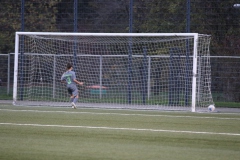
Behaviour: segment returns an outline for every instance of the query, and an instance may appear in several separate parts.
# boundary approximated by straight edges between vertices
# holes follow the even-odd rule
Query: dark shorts
[[[78,91],[77,87],[68,87],[67,90],[70,95],[77,96],[78,95]]]

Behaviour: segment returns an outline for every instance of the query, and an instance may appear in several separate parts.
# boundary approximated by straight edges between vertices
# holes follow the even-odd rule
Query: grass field
[[[78,109],[50,107],[24,107],[0,104],[0,159],[9,160],[17,159],[26,160],[44,159],[45,160],[70,160],[74,159],[79,160],[125,160],[188,160],[240,160],[240,113],[203,113],[155,111],[133,110],[86,109]]]

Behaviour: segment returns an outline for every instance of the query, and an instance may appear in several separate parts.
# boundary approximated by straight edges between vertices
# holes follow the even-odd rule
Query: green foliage
[[[38,3],[34,0],[30,0],[25,2],[25,14],[24,12],[25,30],[23,31],[56,31],[57,29],[56,22],[56,18],[57,10],[56,6],[60,0],[42,0],[41,3]],[[21,30],[21,5],[20,1],[19,1],[13,0],[15,1],[9,1],[4,3],[0,3],[0,17],[1,15],[0,24],[1,31],[0,34],[0,53],[9,53],[14,52],[14,44],[15,32]]]
[[[240,10],[236,9],[231,6],[237,2],[233,0],[225,1],[203,1],[201,0],[193,3],[191,15],[191,31],[194,32],[210,34],[212,36],[211,47],[211,55],[235,55],[239,53],[239,50],[236,49],[239,43],[240,24],[240,20],[239,16],[240,14]]]
[[[166,33],[175,32],[184,32],[185,26],[185,17],[181,15],[185,13],[183,5],[184,1],[176,1],[178,0],[170,1],[165,1],[164,3],[161,1],[155,0],[151,0],[149,1],[139,1],[136,5],[137,10],[134,13],[135,17],[134,22],[134,29],[138,32]]]

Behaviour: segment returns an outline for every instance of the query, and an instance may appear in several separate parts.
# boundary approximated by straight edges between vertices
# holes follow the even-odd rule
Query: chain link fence
[[[5,100],[12,99],[13,87],[13,82],[14,60],[14,55],[12,54],[0,54],[0,100],[3,99]]]
[[[240,106],[240,80],[239,82],[240,76],[240,56],[211,56],[211,78],[212,82],[211,87],[213,99],[217,106],[232,107],[236,107]],[[14,63],[14,54],[0,54],[0,62],[1,66],[0,71],[0,77],[1,81],[0,86],[0,100],[11,100],[12,98],[13,85]]]
[[[211,57],[212,83],[212,92],[214,97],[214,101],[217,102],[236,102],[240,107],[240,66],[240,56],[217,56],[215,57]]]

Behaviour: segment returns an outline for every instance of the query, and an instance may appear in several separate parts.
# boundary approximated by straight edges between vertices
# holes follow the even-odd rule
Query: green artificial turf
[[[219,113],[202,113],[180,112],[147,111],[135,110],[118,110],[96,109],[78,109],[46,107],[25,107],[6,105],[0,105],[0,159],[9,160],[17,159],[30,160],[40,159],[49,160],[69,160],[73,159],[94,160],[122,160],[126,159],[133,160],[148,160],[152,159],[161,160],[224,160],[228,159],[235,160],[240,160],[240,113],[227,114]]]

